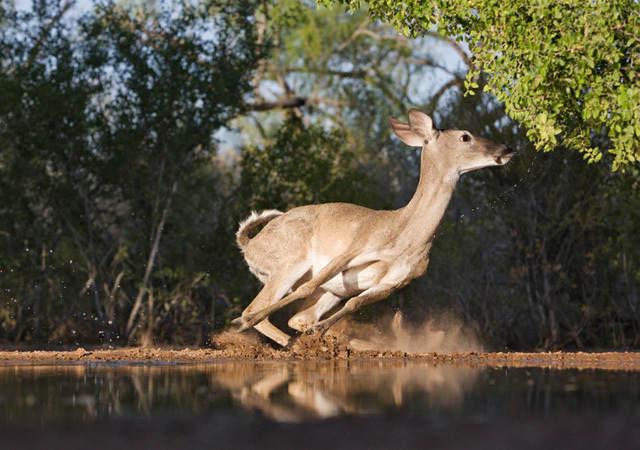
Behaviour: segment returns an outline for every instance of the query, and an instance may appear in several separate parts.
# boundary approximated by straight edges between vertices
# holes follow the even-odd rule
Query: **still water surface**
[[[560,413],[600,414],[613,412],[640,419],[640,372],[591,370],[507,369],[474,368],[406,361],[248,362],[225,361],[194,365],[130,364],[99,364],[32,366],[22,365],[0,366],[0,423],[75,423],[107,418],[201,415],[230,410],[244,414],[261,414],[275,421],[301,422],[348,415],[394,415],[428,418],[432,421],[446,423],[459,421],[484,423],[498,419],[542,417]]]

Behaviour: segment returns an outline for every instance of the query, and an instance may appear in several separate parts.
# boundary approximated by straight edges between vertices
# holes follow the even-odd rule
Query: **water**
[[[483,423],[576,414],[585,415],[616,414],[640,420],[640,372],[591,370],[501,369],[475,368],[404,361],[240,362],[225,362],[191,365],[146,364],[142,365],[100,364],[32,366],[28,365],[0,366],[0,425],[27,423],[50,424],[79,424],[114,418],[137,418],[207,416],[219,413],[232,413],[239,417],[259,415],[273,422],[311,422],[348,416],[386,417],[428,420],[430,424]]]

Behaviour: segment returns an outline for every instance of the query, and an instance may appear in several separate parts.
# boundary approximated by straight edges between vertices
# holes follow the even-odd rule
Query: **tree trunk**
[[[158,251],[162,234],[168,213],[170,209],[172,197],[177,190],[177,181],[174,181],[171,192],[164,207],[160,221],[155,229],[153,242],[147,263],[142,283],[139,289],[131,312],[127,322],[125,333],[127,340],[131,339],[133,335],[133,331],[136,321],[138,312],[142,305],[149,281],[150,275],[153,269]]]

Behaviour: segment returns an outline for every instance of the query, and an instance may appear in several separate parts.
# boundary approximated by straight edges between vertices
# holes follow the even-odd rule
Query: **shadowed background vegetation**
[[[360,11],[316,9],[315,3],[296,0],[227,0],[154,2],[108,1],[85,2],[40,0],[25,10],[5,1],[0,6],[0,342],[43,344],[103,343],[117,345],[135,343],[205,344],[213,331],[224,328],[258,292],[259,284],[249,273],[234,242],[236,226],[252,209],[287,208],[308,203],[347,201],[375,208],[401,207],[414,192],[419,172],[419,152],[391,137],[387,117],[405,119],[408,108],[417,107],[433,115],[438,128],[462,128],[508,144],[520,153],[508,166],[463,175],[436,238],[427,274],[387,300],[360,312],[361,321],[396,308],[421,319],[445,310],[458,316],[493,348],[637,348],[640,344],[640,186],[638,164],[629,164],[623,173],[610,171],[614,155],[605,154],[597,164],[586,164],[581,156],[558,145],[552,153],[535,152],[524,131],[505,114],[504,107],[488,94],[462,96],[471,61],[464,46],[432,32],[410,40]],[[473,82],[483,87],[484,77],[476,74]],[[604,144],[592,136],[594,149]]]

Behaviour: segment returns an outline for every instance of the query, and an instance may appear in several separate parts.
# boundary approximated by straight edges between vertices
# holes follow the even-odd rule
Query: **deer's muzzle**
[[[503,165],[510,161],[510,160],[513,156],[516,153],[509,147],[505,147],[504,149],[499,156],[496,156],[495,160],[498,165]]]

